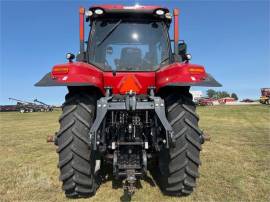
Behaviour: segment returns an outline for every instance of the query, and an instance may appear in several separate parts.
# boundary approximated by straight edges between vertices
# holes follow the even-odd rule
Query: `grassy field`
[[[259,105],[257,106],[224,106],[202,107],[198,108],[198,112],[201,118],[200,124],[201,128],[211,135],[211,141],[204,144],[202,154],[202,165],[200,169],[201,175],[196,190],[191,196],[179,198],[163,196],[157,186],[153,186],[149,182],[141,181],[142,188],[137,190],[131,201],[163,201],[270,201],[270,107]],[[21,114],[14,112],[0,114],[0,201],[63,201],[67,200],[61,190],[61,184],[58,180],[58,170],[56,166],[58,159],[54,145],[46,143],[46,137],[58,130],[58,119],[60,111],[49,113],[35,113]],[[122,189],[113,189],[111,180],[103,183],[93,198],[83,199],[77,201],[108,201],[113,202],[122,200]]]

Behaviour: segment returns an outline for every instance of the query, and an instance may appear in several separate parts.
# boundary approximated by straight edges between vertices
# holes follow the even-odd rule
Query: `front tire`
[[[196,185],[196,180],[199,176],[198,168],[201,163],[200,160],[200,154],[202,139],[202,133],[198,126],[198,122],[199,118],[195,111],[195,105],[190,94],[185,96],[178,94],[174,93],[170,95],[165,97],[165,103],[167,107],[167,116],[168,120],[173,128],[174,134],[176,141],[175,147],[168,149],[163,149],[160,153],[158,163],[159,161],[159,181],[160,187],[164,194],[176,196],[188,195],[192,193],[194,188]]]
[[[62,108],[63,112],[59,120],[60,124],[60,129],[57,135],[57,140],[58,147],[57,151],[59,155],[59,162],[58,166],[60,170],[60,179],[63,183],[62,187],[67,197],[86,197],[94,195],[96,191],[97,185],[94,172],[95,162],[94,154],[91,150],[89,143],[89,138],[88,134],[94,119],[96,100],[95,96],[91,96],[86,93],[73,93],[66,94],[66,100]]]

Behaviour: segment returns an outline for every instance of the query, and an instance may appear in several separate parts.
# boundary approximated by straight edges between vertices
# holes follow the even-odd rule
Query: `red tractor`
[[[195,111],[195,105],[189,90],[191,86],[206,86],[216,87],[221,86],[213,77],[206,73],[203,66],[189,63],[190,56],[187,52],[186,43],[179,41],[178,24],[179,9],[174,9],[174,38],[172,48],[168,30],[173,17],[167,8],[155,6],[97,5],[86,10],[81,7],[79,12],[80,24],[80,51],[76,58],[76,62],[72,62],[75,57],[71,52],[66,55],[68,63],[55,65],[50,72],[39,81],[35,86],[67,86],[69,92],[62,107],[63,112],[59,120],[60,124],[60,129],[55,138],[55,144],[58,145],[60,179],[63,183],[63,189],[67,197],[84,197],[94,195],[98,187],[101,174],[105,170],[123,183],[123,187],[130,195],[135,191],[136,180],[144,178],[150,169],[163,194],[180,196],[190,194],[194,188],[199,175],[200,155],[201,145],[204,141],[202,132],[198,127],[199,118]],[[84,30],[85,18],[91,28],[88,39],[84,41]]]
[[[270,104],[270,88],[261,88],[261,92],[260,103],[265,104]]]

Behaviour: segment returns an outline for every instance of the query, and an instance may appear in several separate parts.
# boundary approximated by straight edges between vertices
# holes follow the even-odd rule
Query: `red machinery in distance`
[[[260,103],[265,104],[270,104],[270,88],[262,88],[261,91]]]

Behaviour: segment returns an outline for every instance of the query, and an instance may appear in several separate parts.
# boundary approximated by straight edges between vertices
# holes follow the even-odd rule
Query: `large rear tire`
[[[175,147],[168,149],[163,149],[160,153],[158,161],[159,169],[159,176],[158,174],[159,184],[161,189],[164,194],[176,196],[189,195],[193,190],[196,185],[196,180],[199,176],[198,170],[200,163],[200,154],[202,139],[202,133],[198,126],[198,122],[199,118],[195,111],[195,105],[190,94],[188,94],[185,96],[178,94],[174,93],[170,95],[165,97],[165,102],[167,109],[167,117],[174,131],[174,135],[176,139]]]
[[[95,159],[90,147],[88,134],[94,118],[96,101],[96,97],[85,93],[73,93],[66,94],[66,100],[62,107],[63,113],[59,119],[60,129],[58,133],[56,142],[58,146],[59,162],[58,166],[60,170],[60,179],[63,183],[62,187],[67,197],[75,198],[80,197],[88,197],[95,194],[97,186],[94,170],[95,166]]]

